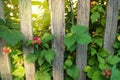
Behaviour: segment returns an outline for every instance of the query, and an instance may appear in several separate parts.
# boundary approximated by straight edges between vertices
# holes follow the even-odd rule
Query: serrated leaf
[[[93,73],[92,80],[101,80],[101,72],[97,71],[96,71]]]
[[[55,52],[51,49],[50,49],[46,52],[48,53],[44,56],[45,60],[51,64],[52,61],[55,55]]]
[[[90,66],[86,66],[84,69],[84,72],[86,72],[88,77],[91,78],[93,74],[94,71],[93,70]]]
[[[67,59],[65,62],[65,64],[67,67],[71,67],[73,63],[71,59]]]
[[[98,56],[97,57],[99,62],[101,63],[105,63],[105,61],[102,57]]]
[[[31,53],[27,55],[26,60],[28,62],[33,63],[37,60],[37,56],[33,53]]]
[[[99,63],[99,67],[102,71],[103,70],[107,68],[111,68],[110,67],[108,64],[104,63]]]
[[[41,59],[42,58],[48,53],[47,50],[42,50],[40,54]]]
[[[94,48],[90,47],[91,51],[90,55],[91,53],[91,56],[94,56],[97,52]]]
[[[92,14],[90,18],[91,18],[92,23],[96,22],[97,19],[100,19],[100,13],[99,12],[96,12],[92,13]]]
[[[114,55],[115,56],[109,55],[111,56],[108,56],[106,60],[107,62],[108,63],[112,65],[114,65],[120,62],[120,58],[119,57]]]
[[[50,67],[53,65],[46,63],[48,62],[46,62],[41,65],[43,66],[38,69],[42,72],[46,71],[45,72],[51,71],[49,70],[53,69]]]
[[[98,6],[98,11],[103,13],[104,15],[105,11],[102,6]]]
[[[73,45],[75,44],[76,40],[74,36],[72,35],[74,34],[69,33],[65,36],[64,41],[64,43],[67,47],[68,49]]]
[[[86,33],[83,34],[78,36],[80,37],[77,38],[77,43],[82,44],[88,44],[92,41],[90,35]]]
[[[23,66],[19,67],[12,72],[12,75],[16,76],[20,78],[22,78],[24,76],[25,72],[24,68],[22,67]]]
[[[94,38],[93,41],[95,43],[99,46],[102,47],[103,43],[103,39],[101,38]]]
[[[44,71],[45,72],[37,71],[35,74],[35,80],[51,80],[51,77],[49,73]]]
[[[14,46],[25,37],[23,35],[20,31],[17,30],[9,29],[5,26],[0,26],[1,27],[0,30],[0,38],[1,38],[6,41],[7,44],[12,47]],[[9,37],[8,38],[8,36],[9,36]],[[14,41],[14,42],[13,43],[13,41]]]
[[[79,72],[78,67],[73,65],[73,66],[67,69],[66,71],[68,75],[72,78],[74,79],[72,80],[76,80],[78,77]]]
[[[75,44],[71,46],[68,50],[71,52],[72,52],[76,49],[76,45]]]
[[[78,35],[82,33],[83,33],[87,32],[88,28],[82,25],[73,25],[71,29],[71,32]]]
[[[88,59],[88,64],[90,65],[94,65],[96,62],[96,58],[92,57],[93,58]]]
[[[120,47],[120,42],[119,41],[115,41],[114,46],[113,44],[114,48],[119,49]]]
[[[87,66],[84,68],[84,72],[89,72],[92,68],[89,66]]]
[[[108,56],[108,53],[105,49],[101,48],[98,50],[98,55],[102,57],[104,57]]]
[[[112,67],[112,71],[111,75],[110,80],[120,80],[120,70],[116,68],[118,67],[115,65]]]
[[[54,36],[48,33],[45,33],[42,38],[42,42],[49,42],[49,41],[54,39]]]
[[[44,63],[45,59],[40,57],[38,59],[38,63],[40,66]]]
[[[46,43],[42,43],[43,46],[48,49],[49,47],[50,46]]]

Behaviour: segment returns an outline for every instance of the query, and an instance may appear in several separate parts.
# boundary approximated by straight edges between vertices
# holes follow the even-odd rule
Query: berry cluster
[[[39,37],[35,36],[34,37],[32,43],[33,45],[36,44],[40,45],[41,43],[41,41]]]
[[[109,69],[104,69],[104,72],[103,70],[102,75],[106,77],[106,78],[110,78],[111,72],[111,70]]]
[[[3,47],[2,51],[4,55],[5,54],[8,54],[12,52],[13,51],[9,48],[11,47]]]

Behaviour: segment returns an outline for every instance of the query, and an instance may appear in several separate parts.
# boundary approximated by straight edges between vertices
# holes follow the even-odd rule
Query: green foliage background
[[[69,0],[65,0],[65,12],[66,34],[64,40],[65,47],[64,58],[64,75],[65,79],[63,80],[77,80],[78,74],[78,67],[77,67],[75,62],[76,50],[76,43],[85,44],[89,44],[88,47],[88,63],[84,70],[85,73],[86,71],[87,76],[87,80],[120,80],[119,78],[120,70],[120,41],[116,38],[115,44],[114,45],[115,53],[114,55],[110,55],[107,51],[103,49],[103,37],[105,28],[106,20],[106,9],[107,3],[106,5],[107,0],[91,0],[91,2],[95,1],[96,3],[91,5],[90,12],[90,17],[89,32],[88,29],[81,25],[75,25],[77,20],[77,1],[74,2]],[[35,51],[29,55],[27,56],[26,60],[29,62],[35,63],[37,68],[35,76],[36,80],[52,80],[52,61],[55,55],[54,51],[51,48],[51,40],[53,40],[55,35],[51,35],[50,26],[50,17],[49,4],[48,0],[40,1],[32,0],[32,5],[34,6],[38,6],[38,10],[41,11],[43,10],[43,12],[38,14],[32,14],[32,18],[33,24],[32,23],[34,36],[36,36],[40,37],[42,41],[42,45],[41,46],[37,45],[34,45]],[[19,13],[18,0],[4,0],[5,18],[5,22],[2,20],[0,20],[0,38],[2,38],[6,41],[7,45],[7,46],[11,46],[13,52],[9,55],[11,59],[11,66],[13,78],[13,80],[24,80],[25,76],[24,65],[18,65],[18,61],[21,60],[23,61],[22,43],[21,41],[24,37],[20,31],[20,24]],[[106,76],[102,75],[102,73],[105,69],[109,69],[111,70],[111,74],[110,78],[106,78]],[[119,25],[120,19],[120,14],[119,12],[118,23],[118,27],[116,36],[117,38],[120,34],[120,23]],[[31,45],[31,41],[28,41],[26,46],[27,46]],[[8,37],[9,34],[9,39]]]

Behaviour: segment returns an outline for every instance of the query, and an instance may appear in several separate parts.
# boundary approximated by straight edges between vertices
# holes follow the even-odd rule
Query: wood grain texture
[[[32,40],[33,38],[32,23],[32,13],[31,4],[31,0],[19,0],[20,12],[20,17],[21,27],[21,31],[24,35],[24,39],[23,43],[27,40]],[[25,61],[24,60],[25,72],[26,76],[26,80],[36,80],[34,79],[35,71],[35,67],[33,63],[29,63]],[[32,46],[26,47],[23,46],[23,50],[24,56],[25,59],[27,55],[34,51]]]
[[[64,13],[64,0],[50,0],[51,18],[51,27],[52,33],[55,37],[55,38],[52,43],[52,46],[54,50],[56,53],[56,55],[53,62],[53,80],[63,80],[64,74],[63,67],[64,57],[64,53],[63,55],[64,51],[64,40],[63,42],[65,31],[65,22],[64,18],[65,20]]]
[[[79,75],[78,80],[86,80],[86,75],[83,71],[84,67],[85,68],[87,64],[87,45],[79,45],[78,43],[76,53],[77,53],[76,56],[76,63],[79,69]],[[87,28],[89,25],[89,19],[90,5],[90,0],[78,0],[78,12],[77,16],[78,14],[77,20],[77,24],[86,26]]]
[[[109,0],[108,3],[107,8],[107,12],[106,25],[104,36],[104,47],[110,54],[114,54],[114,50],[113,47],[115,39],[115,37],[117,26],[118,18],[119,4],[118,5],[119,1],[120,0]]]
[[[4,40],[3,41],[0,37],[0,71],[2,80],[12,80],[12,77],[10,67],[10,63],[8,55],[3,55],[2,51],[3,47],[5,47],[6,46]],[[3,4],[1,0],[0,1],[0,19],[3,19],[5,22],[4,9]]]

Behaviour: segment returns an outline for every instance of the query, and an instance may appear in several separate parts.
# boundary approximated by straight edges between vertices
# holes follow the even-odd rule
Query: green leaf
[[[65,62],[65,64],[67,67],[71,67],[73,63],[71,59],[67,59]]]
[[[84,68],[84,72],[89,72],[92,68],[89,66],[87,66]]]
[[[90,35],[86,33],[83,34],[78,36],[80,37],[77,38],[77,42],[80,44],[88,44],[92,41]]]
[[[88,60],[88,64],[90,65],[94,65],[96,63],[96,59],[97,58],[93,57],[89,59]]]
[[[93,14],[92,12],[91,19],[92,23],[96,22],[97,19],[100,19],[100,13],[98,12],[94,12]]]
[[[103,27],[98,27],[96,30],[97,33],[103,33],[104,30]],[[98,38],[102,39],[103,38],[97,37],[95,38],[100,39]]]
[[[108,55],[108,53],[105,49],[101,48],[98,50],[98,55],[102,57],[107,57]]]
[[[97,57],[99,62],[101,63],[105,63],[105,61],[102,57],[98,56]]]
[[[55,53],[52,49],[50,49],[46,52],[48,53],[44,56],[45,60],[51,64],[52,60],[54,59]]]
[[[102,71],[103,70],[107,68],[111,68],[110,67],[108,64],[104,63],[99,63],[99,67]]]
[[[64,43],[67,47],[68,49],[73,45],[75,44],[76,40],[74,35],[70,33],[69,33],[65,36],[64,41]]]
[[[102,80],[101,77],[101,72],[100,71],[96,71],[93,73],[92,80]]]
[[[48,33],[45,33],[42,38],[42,42],[49,42],[49,41],[54,39],[54,36]]]
[[[1,38],[6,41],[7,44],[12,47],[14,46],[25,37],[23,35],[20,31],[17,30],[9,29],[5,26],[0,26],[0,38]],[[8,38],[8,36],[9,36],[9,37]],[[13,41],[14,41],[14,42],[13,43]]]
[[[102,47],[103,43],[103,39],[101,38],[94,38],[93,41],[95,43],[99,46]]]
[[[42,50],[40,54],[41,59],[42,58],[47,54],[48,54],[48,51],[46,50]]]
[[[72,78],[74,79],[72,80],[76,80],[78,77],[79,72],[78,67],[73,65],[73,66],[67,69],[66,71],[68,75]]]
[[[40,66],[44,63],[45,59],[40,57],[38,59],[38,63]]]
[[[91,47],[90,46],[91,51],[90,55],[91,53],[91,56],[93,56],[97,53],[96,49],[95,49]]]
[[[120,62],[120,58],[119,57],[114,55],[115,56],[109,55],[111,56],[108,56],[106,60],[107,62],[108,63],[112,65],[114,65]]]
[[[73,45],[68,49],[71,53],[76,49],[76,45],[75,44]]]
[[[52,65],[47,63],[46,61],[45,63],[43,63],[41,67],[38,69],[42,72],[46,71],[45,72],[51,71],[52,67],[51,68]]]
[[[37,56],[33,53],[31,53],[27,55],[26,60],[28,62],[33,63],[37,60]]]
[[[88,28],[86,26],[80,25],[73,25],[71,29],[71,32],[75,34],[80,35],[82,33],[83,33],[87,32]]]
[[[92,68],[93,67],[87,66],[84,68],[84,72],[86,72],[88,77],[91,78],[92,78],[93,72],[94,72]]]
[[[98,11],[103,13],[104,15],[105,11],[102,6],[98,6]]]
[[[105,26],[106,22],[106,19],[101,19],[101,25],[104,26]]]
[[[111,75],[110,80],[120,80],[120,70],[116,68],[118,67],[115,65],[112,67],[112,71]]]
[[[48,43],[44,43],[43,41],[42,45],[46,48],[48,49],[49,47]]]
[[[25,72],[24,68],[22,67],[23,66],[19,67],[12,72],[12,75],[16,76],[20,78],[22,78],[24,76]]]
[[[44,71],[44,72],[37,71],[35,74],[35,80],[51,80],[51,77],[49,73]]]
[[[119,41],[115,41],[114,46],[113,44],[114,48],[119,49],[120,47],[120,42]]]

